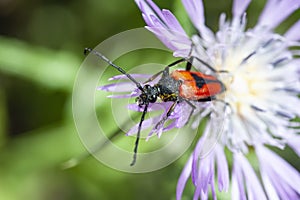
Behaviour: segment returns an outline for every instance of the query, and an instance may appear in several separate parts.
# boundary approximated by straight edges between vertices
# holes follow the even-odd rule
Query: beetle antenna
[[[136,84],[137,88],[141,90],[143,93],[144,91],[140,83],[138,82],[129,74],[120,67],[116,65],[102,54],[98,52],[93,50],[90,48],[85,48],[84,50],[84,54],[87,55],[88,53],[92,53],[107,63],[111,66],[118,70],[121,73],[127,76],[132,82]]]
[[[135,143],[134,152],[133,159],[130,165],[131,166],[133,166],[136,162],[137,154],[138,146],[140,138],[140,135],[142,124],[144,120],[146,113],[147,113],[148,103],[146,103],[145,106],[144,110],[141,117],[140,124],[139,122],[137,137]]]

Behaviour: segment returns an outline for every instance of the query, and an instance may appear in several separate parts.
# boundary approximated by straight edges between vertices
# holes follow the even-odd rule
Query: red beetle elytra
[[[215,77],[210,75],[206,75],[200,72],[195,72],[183,70],[176,70],[171,73],[171,77],[175,79],[176,80],[182,81],[182,83],[179,87],[179,96],[186,99],[197,101],[208,101],[212,99],[218,94],[222,93],[225,89],[224,85]]]
[[[110,60],[100,53],[89,48],[85,48],[85,54],[90,52],[97,56],[119,71],[121,73],[125,75],[134,83],[141,92],[141,93],[136,99],[138,106],[143,107],[144,105],[144,108],[138,128],[137,137],[135,143],[133,159],[131,166],[135,164],[141,129],[148,107],[149,103],[155,103],[159,97],[164,102],[172,101],[173,103],[168,110],[166,115],[155,127],[156,129],[159,125],[163,125],[171,114],[178,103],[185,101],[192,109],[188,117],[191,117],[195,108],[195,106],[189,101],[202,101],[200,102],[210,101],[216,99],[216,95],[217,95],[225,91],[225,85],[214,76],[204,74],[199,72],[190,71],[192,66],[192,61],[194,58],[212,70],[216,72],[215,70],[202,60],[196,57],[192,57],[188,59],[183,58],[170,64],[163,70],[154,75],[142,85],[134,79],[131,75],[127,73],[120,67],[111,62]],[[169,68],[182,62],[187,62],[186,69],[184,70],[174,70],[170,75]],[[160,74],[161,77],[157,84],[152,86],[147,83],[157,78]]]

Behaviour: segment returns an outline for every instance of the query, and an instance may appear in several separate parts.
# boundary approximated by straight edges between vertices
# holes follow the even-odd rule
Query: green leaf
[[[25,78],[51,88],[60,89],[71,90],[73,86],[74,79],[76,75],[76,72],[80,65],[80,60],[75,56],[69,53],[62,51],[49,50],[43,47],[37,47],[21,41],[15,39],[0,37],[0,71],[9,74],[20,77]]]

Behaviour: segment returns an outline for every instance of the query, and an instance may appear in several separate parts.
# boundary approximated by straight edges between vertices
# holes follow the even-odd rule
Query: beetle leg
[[[138,146],[140,138],[141,128],[142,130],[142,124],[144,120],[145,116],[147,112],[148,107],[148,103],[146,103],[144,110],[141,117],[140,123],[139,123],[137,135],[134,148],[133,159],[130,165],[131,166],[135,165],[137,157]]]
[[[144,84],[148,83],[152,81],[158,77],[162,72],[163,74],[163,71],[159,71],[159,72],[155,74],[147,80],[144,82],[142,83]]]
[[[178,64],[186,61],[186,59],[184,58],[182,58],[168,65],[166,68],[169,68]]]
[[[165,122],[169,117],[174,110],[178,102],[176,101],[174,101],[174,102],[170,107],[167,112],[166,116],[164,116],[162,120],[155,125],[155,129],[156,129],[160,126],[164,124]]]
[[[185,125],[189,122],[191,117],[193,113],[196,108],[191,102],[185,99],[183,99],[192,109],[189,115],[188,119],[185,124]]]
[[[224,104],[224,113],[226,109],[229,108],[229,111],[232,112],[233,110],[231,105],[227,102],[221,99],[215,99],[213,100],[221,103]]]
[[[186,71],[190,71],[192,66],[193,57],[191,57],[190,60],[187,61],[186,67]]]
[[[210,70],[215,73],[228,73],[228,71],[224,70],[217,70],[215,69],[209,64],[203,60],[197,57],[193,56],[190,57],[190,62],[192,62],[194,58],[195,59],[198,61]]]
[[[152,81],[158,77],[159,75],[163,73],[164,76],[168,76],[169,74],[169,68],[174,66],[182,62],[187,61],[185,60],[187,59],[183,58],[181,59],[180,59],[166,66],[164,70],[160,71],[159,72],[155,74],[143,83],[144,84],[148,83]]]

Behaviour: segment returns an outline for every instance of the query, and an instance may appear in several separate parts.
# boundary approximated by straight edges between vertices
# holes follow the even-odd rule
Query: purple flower
[[[187,58],[194,57],[201,58],[202,63],[193,62],[193,66],[198,70],[204,73],[211,73],[203,63],[207,63],[215,71],[226,71],[226,73],[217,73],[213,74],[226,86],[226,92],[216,96],[220,101],[204,102],[191,102],[196,108],[191,118],[189,118],[191,107],[184,101],[177,105],[169,118],[170,122],[167,127],[155,125],[164,117],[173,102],[157,102],[149,105],[149,112],[156,110],[164,110],[162,114],[144,121],[142,129],[152,127],[149,137],[155,133],[160,137],[162,133],[173,128],[180,128],[187,124],[196,128],[204,117],[209,117],[206,128],[184,168],[178,182],[176,198],[181,199],[184,194],[185,185],[190,177],[195,188],[194,199],[208,199],[210,191],[213,198],[217,200],[216,189],[222,192],[227,192],[231,185],[231,199],[300,199],[300,177],[299,172],[276,154],[268,149],[266,145],[282,149],[289,145],[300,157],[300,137],[295,128],[300,124],[291,120],[300,116],[299,84],[300,60],[300,52],[293,47],[300,47],[300,19],[283,35],[276,34],[273,29],[300,7],[300,0],[268,0],[259,18],[257,25],[250,29],[246,29],[247,20],[245,12],[251,0],[234,0],[232,10],[233,16],[231,20],[226,19],[226,14],[220,14],[219,29],[215,34],[205,24],[204,10],[202,0],[181,0],[191,20],[199,34],[189,37],[171,12],[167,10],[161,10],[150,0],[135,0],[147,25],[146,28],[152,32],[170,49],[174,52],[173,56]],[[127,92],[131,93],[115,97],[126,97],[138,96],[140,92],[129,82],[108,85],[100,88],[107,91]],[[246,156],[250,152],[255,153],[259,163],[259,173],[255,172]],[[225,148],[232,156],[232,175],[230,180],[227,159],[229,155],[225,156]],[[129,109],[141,112],[144,110],[135,105],[129,105]],[[128,131],[129,136],[137,132],[137,126]],[[159,80],[154,80],[149,84],[155,84]]]
[[[260,164],[260,171],[265,190],[267,195],[269,199],[300,199],[300,190],[299,186],[300,182],[300,176],[299,172],[279,156],[262,145],[256,145],[255,148]]]
[[[232,199],[258,199],[265,200],[267,199],[265,195],[264,191],[255,172],[248,161],[247,160],[241,153],[234,153],[233,169],[232,174]]]

